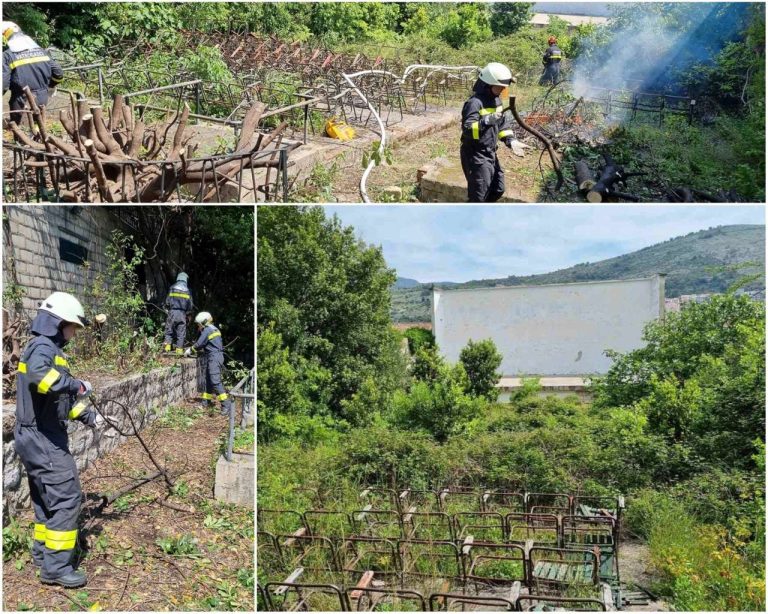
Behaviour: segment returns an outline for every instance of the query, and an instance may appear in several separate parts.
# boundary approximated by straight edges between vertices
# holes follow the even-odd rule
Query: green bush
[[[412,355],[416,354],[417,351],[423,347],[435,346],[435,339],[432,331],[417,327],[410,327],[404,331],[403,335],[408,339],[408,344],[409,350]]]
[[[410,368],[410,373],[413,378],[419,381],[428,382],[433,382],[439,378],[441,370],[445,367],[445,362],[439,354],[436,346],[432,345],[424,345],[416,350]]]
[[[472,419],[476,418],[482,411],[486,403],[483,399],[475,398],[467,394],[469,383],[466,373],[462,365],[458,364],[453,367],[439,366],[435,379],[428,381],[415,381],[408,392],[400,391],[395,392],[394,401],[394,411],[397,421],[406,426],[423,429],[431,434],[439,441],[445,441],[449,435],[462,431]]]
[[[466,347],[461,350],[459,359],[465,370],[469,381],[467,392],[474,397],[482,397],[494,403],[499,395],[496,386],[502,375],[496,371],[502,363],[503,357],[498,351],[494,343],[491,339],[474,342],[470,339]]]

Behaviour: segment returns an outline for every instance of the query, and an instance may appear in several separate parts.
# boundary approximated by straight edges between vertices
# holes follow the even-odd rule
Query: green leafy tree
[[[441,370],[446,364],[438,352],[436,346],[432,345],[423,345],[417,349],[414,355],[410,371],[413,378],[420,381],[430,382],[438,379]]]
[[[319,412],[325,404],[334,417],[344,417],[343,401],[350,401],[368,378],[373,378],[383,390],[392,390],[400,384],[404,374],[404,361],[399,349],[398,337],[389,323],[389,287],[395,280],[395,272],[387,267],[380,248],[369,246],[356,239],[353,227],[343,227],[337,218],[327,219],[321,208],[276,207],[259,210],[258,251],[258,322],[260,331],[271,325],[280,336],[298,372],[300,384],[306,395],[312,395],[313,414]]]
[[[398,421],[406,426],[422,429],[432,434],[437,441],[446,441],[450,435],[461,432],[471,421],[479,416],[485,405],[485,401],[471,396],[467,394],[468,380],[466,372],[460,363],[452,367],[445,365],[440,366],[436,379],[429,381],[415,381],[408,392],[396,391],[394,398],[394,410]]]
[[[533,15],[533,3],[519,2],[501,2],[492,4],[491,25],[494,34],[498,36],[507,36],[515,33],[528,24]]]
[[[644,333],[645,347],[623,355],[611,353],[614,363],[608,373],[595,384],[595,402],[598,407],[630,407],[648,417],[647,432],[661,435],[682,454],[683,464],[693,471],[697,464],[752,468],[756,440],[763,441],[765,425],[765,373],[764,364],[765,342],[765,306],[744,296],[722,295],[712,297],[708,302],[686,306],[680,313],[668,313],[663,321],[649,323]]]
[[[479,42],[487,41],[492,37],[492,33],[486,5],[466,3],[461,5],[449,13],[445,19],[440,36],[446,42],[456,49],[467,47]]]
[[[463,365],[469,381],[468,391],[472,396],[485,398],[492,402],[496,401],[498,394],[496,386],[502,376],[497,371],[504,357],[499,353],[491,338],[477,342],[470,340],[460,353],[460,361]]]

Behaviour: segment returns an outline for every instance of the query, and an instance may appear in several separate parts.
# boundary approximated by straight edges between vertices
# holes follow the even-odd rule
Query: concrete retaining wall
[[[646,279],[477,289],[433,290],[432,305],[433,332],[442,354],[451,362],[458,361],[460,352],[470,339],[477,341],[492,338],[503,358],[500,370],[504,376],[574,376],[605,373],[613,362],[603,354],[606,349],[626,352],[643,346],[642,333],[645,324],[662,316],[664,308],[664,279],[661,275]]]
[[[158,417],[158,410],[196,395],[197,360],[189,359],[180,361],[176,366],[158,369],[107,385],[96,391],[100,399],[115,399],[130,408],[132,418],[137,424],[148,425]],[[15,450],[13,429],[15,405],[3,407],[3,504],[4,514],[15,509],[29,507],[30,503],[26,473]],[[93,429],[75,421],[69,423],[69,445],[80,472],[88,467],[90,463],[116,448],[125,438],[106,425]],[[114,404],[102,402],[102,406],[108,416],[124,431],[130,431],[130,423],[122,410]]]

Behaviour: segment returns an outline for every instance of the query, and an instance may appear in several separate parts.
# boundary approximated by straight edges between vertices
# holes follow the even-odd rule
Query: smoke
[[[576,96],[586,95],[591,87],[686,95],[683,74],[695,64],[709,64],[728,42],[737,39],[745,26],[749,8],[748,3],[698,3],[662,4],[653,3],[625,6],[608,27],[608,31],[598,31],[580,43],[580,56],[574,61],[573,88]]]

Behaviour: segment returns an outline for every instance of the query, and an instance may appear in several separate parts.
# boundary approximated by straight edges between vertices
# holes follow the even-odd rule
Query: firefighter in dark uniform
[[[548,40],[548,47],[543,56],[544,71],[539,81],[539,85],[557,84],[559,80],[560,70],[560,66],[563,56],[561,49],[557,45],[557,40],[554,36],[550,36]]]
[[[177,276],[176,281],[171,287],[165,302],[165,306],[168,313],[166,323],[164,343],[164,350],[169,353],[173,342],[175,346],[176,355],[182,355],[186,333],[187,315],[193,311],[193,304],[188,284],[188,275],[181,271]]]
[[[504,113],[500,95],[514,80],[509,68],[499,63],[490,63],[480,71],[479,78],[474,85],[472,95],[465,103],[462,110],[462,129],[460,153],[462,168],[468,183],[468,202],[495,202],[505,193],[504,174],[499,164],[496,151],[499,139],[511,148],[512,140],[511,119]]]
[[[200,335],[194,345],[185,351],[184,356],[188,357],[197,352],[203,352],[203,368],[205,375],[206,389],[202,396],[206,405],[212,403],[215,393],[222,406],[221,415],[228,415],[232,409],[232,401],[226,392],[222,382],[222,371],[224,364],[224,354],[222,338],[219,329],[213,325],[211,313],[206,312],[200,312],[195,319]]]
[[[15,448],[27,472],[35,520],[32,556],[35,564],[41,568],[41,581],[46,584],[57,584],[71,589],[86,584],[86,574],[73,568],[72,561],[77,538],[78,519],[82,496],[77,467],[68,447],[67,420],[77,420],[93,428],[104,420],[86,403],[92,389],[90,383],[76,379],[70,373],[67,359],[63,349],[79,328],[87,324],[82,306],[73,295],[55,291],[41,305],[30,329],[32,337],[23,350],[18,367],[16,421],[14,432]]]
[[[38,105],[43,106],[48,103],[48,89],[56,87],[63,80],[63,72],[60,66],[30,37],[22,33],[18,25],[4,20],[0,26],[4,44],[8,47],[3,53],[3,94],[11,89],[10,106],[11,111],[18,111],[25,108],[27,101],[23,91],[24,86],[29,87]],[[11,112],[10,120],[20,125],[23,114]]]

